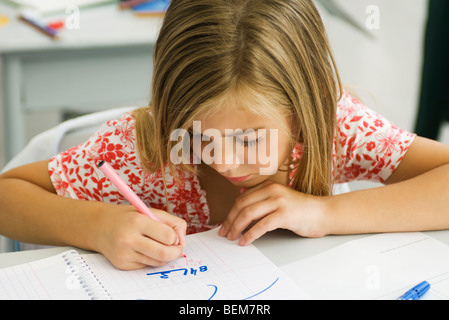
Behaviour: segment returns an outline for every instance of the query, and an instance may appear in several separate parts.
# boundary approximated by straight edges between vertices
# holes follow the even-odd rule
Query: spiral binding
[[[79,254],[75,250],[71,250],[64,254],[62,256],[67,266],[68,270],[67,272],[72,274],[75,277],[77,288],[85,291],[90,300],[110,300],[111,297],[105,288],[101,284],[100,282]]]

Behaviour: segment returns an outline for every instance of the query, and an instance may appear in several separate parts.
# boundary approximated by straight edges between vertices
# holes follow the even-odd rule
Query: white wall
[[[376,40],[372,40],[345,23],[329,14],[320,8],[333,48],[341,76],[345,84],[353,85],[358,88],[357,92],[366,104],[402,128],[413,131],[419,91],[424,26],[427,14],[427,0],[336,0],[348,13],[364,27],[369,15],[365,12],[368,6],[373,5],[379,7],[380,19],[380,30],[370,30],[376,36]],[[27,117],[28,138],[55,125],[60,116],[50,111],[48,113],[32,114]],[[0,168],[5,164],[3,135],[0,131]],[[441,137],[443,141],[449,141],[449,131]],[[0,116],[4,119],[1,112]]]
[[[366,28],[365,22],[371,18],[371,14],[365,13],[368,7],[374,5],[379,9],[380,30],[369,30],[377,39],[372,40],[350,26],[322,10],[322,14],[334,52],[338,67],[344,83],[353,86],[361,97],[364,103],[400,127],[410,131],[414,131],[415,119],[418,108],[418,102],[422,63],[423,42],[427,17],[428,0],[336,0],[357,21]],[[351,184],[351,189],[359,189],[377,185],[361,182]],[[442,141],[449,141],[443,133]]]

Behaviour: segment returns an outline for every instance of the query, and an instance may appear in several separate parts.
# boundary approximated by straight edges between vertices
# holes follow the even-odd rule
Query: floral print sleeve
[[[49,171],[52,182],[58,195],[77,199],[88,200],[105,201],[113,203],[122,203],[124,199],[117,190],[107,188],[110,184],[96,166],[100,161],[105,160],[116,170],[122,178],[136,189],[142,181],[143,170],[132,170],[129,168],[140,168],[134,143],[134,121],[129,121],[132,119],[130,114],[126,114],[119,120],[111,120],[106,123],[86,142],[61,153],[49,160]]]
[[[337,130],[334,142],[333,174],[335,183],[342,183],[357,180],[366,180],[376,182],[383,182],[388,179],[400,163],[414,139],[416,135],[399,128],[392,123],[362,104],[362,103],[345,92],[339,102],[337,108]]]
[[[86,142],[61,153],[50,159],[48,166],[51,180],[58,195],[75,199],[100,201],[116,204],[123,204],[128,203],[119,191],[103,174],[96,166],[99,162],[105,160],[113,167],[120,176],[141,199],[149,207],[170,212],[182,218],[188,222],[187,233],[192,233],[209,230],[215,226],[209,225],[209,211],[205,191],[201,189],[197,175],[187,172],[176,183],[169,171],[168,165],[165,166],[165,185],[161,168],[153,173],[147,172],[141,164],[135,144],[135,120],[131,114],[125,114],[121,119],[108,121]],[[166,206],[166,195],[170,206]]]

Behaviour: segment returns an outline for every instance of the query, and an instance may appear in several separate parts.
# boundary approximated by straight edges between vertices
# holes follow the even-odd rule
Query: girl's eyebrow
[[[256,128],[248,128],[244,130],[240,130],[240,129],[233,130],[234,132],[233,134],[228,135],[224,135],[227,137],[232,136],[238,136],[248,134],[247,130],[253,130],[255,132],[261,129],[266,129],[266,127],[260,127]],[[237,132],[235,132],[235,131],[239,131]]]
[[[252,130],[255,132],[261,129],[266,129],[266,127],[259,127],[257,128],[248,128],[244,130],[238,129],[233,130],[232,128],[233,132],[232,134],[224,135],[226,137],[230,137],[234,136],[235,137],[243,135],[248,134],[247,130]],[[210,137],[204,134],[205,133],[200,133],[201,135],[210,140]],[[189,132],[193,133],[190,128],[189,131]],[[238,132],[235,132],[236,131]]]

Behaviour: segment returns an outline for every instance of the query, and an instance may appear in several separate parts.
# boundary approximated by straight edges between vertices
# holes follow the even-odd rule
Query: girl
[[[321,19],[311,0],[173,0],[166,14],[154,52],[154,69],[151,104],[107,123],[86,142],[50,159],[14,169],[0,176],[0,233],[25,242],[59,245],[71,245],[103,253],[117,268],[134,269],[150,265],[161,265],[180,256],[185,242],[185,234],[207,230],[221,224],[220,235],[232,240],[248,229],[238,242],[245,246],[272,229],[284,228],[306,237],[320,237],[330,234],[339,234],[443,229],[449,227],[449,190],[446,185],[449,175],[449,147],[414,135],[402,130],[366,107],[343,90]],[[138,213],[97,169],[96,164],[103,160],[109,162],[133,189],[159,216],[163,223],[156,222]],[[384,182],[384,187],[332,196],[333,184],[363,179]],[[277,170],[268,174],[262,172],[271,164],[250,157],[263,149]],[[180,151],[193,151],[178,159]],[[187,133],[177,137],[174,132]]]

